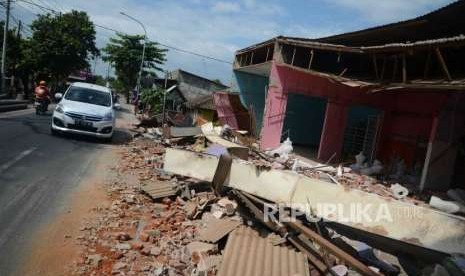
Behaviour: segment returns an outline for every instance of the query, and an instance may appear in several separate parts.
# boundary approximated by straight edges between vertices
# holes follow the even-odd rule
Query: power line
[[[60,12],[57,11],[48,7],[42,6],[44,5],[37,4],[37,3],[25,0],[17,0],[36,7],[44,11],[51,12],[55,14],[59,14]]]
[[[174,50],[180,52],[197,56],[203,58],[219,62],[228,64],[232,64],[232,62],[213,57],[187,50],[172,46],[158,42],[156,42],[160,45],[166,48]],[[27,0],[18,0],[38,7],[44,10],[46,10],[56,14],[60,13],[55,10],[52,9]],[[97,24],[94,23],[95,26],[104,29],[118,33],[124,33],[113,28]]]
[[[20,3],[18,2],[15,4],[19,7],[20,7],[25,10],[34,15],[38,16],[39,14],[35,12],[37,11],[33,10],[28,6],[24,6]]]
[[[161,43],[158,42],[158,44],[166,48],[168,48],[177,51],[193,55],[204,58],[212,60],[219,62],[230,64],[232,64],[232,62],[228,61],[213,57],[208,56],[194,52],[187,50],[182,49],[172,46],[171,46]]]
[[[171,46],[163,43],[157,42],[160,45],[166,48],[171,49],[176,51],[185,53],[212,60],[224,63],[231,64],[233,63],[229,61],[228,61],[213,57],[208,56],[191,51],[182,49],[177,47]],[[100,28],[104,29],[118,33],[124,33],[122,32],[112,28],[96,24],[93,24],[96,26]]]

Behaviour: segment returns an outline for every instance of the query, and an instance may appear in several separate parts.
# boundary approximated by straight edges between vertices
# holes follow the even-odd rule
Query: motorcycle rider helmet
[[[43,80],[42,79],[39,83],[40,86],[46,86],[46,82]]]

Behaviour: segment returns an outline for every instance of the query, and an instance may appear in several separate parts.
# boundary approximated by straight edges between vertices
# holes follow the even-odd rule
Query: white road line
[[[37,149],[37,147],[33,147],[20,153],[17,157],[4,164],[1,166],[0,167],[0,174],[7,170],[9,168],[13,165],[33,152]]]
[[[0,118],[4,118],[15,117],[28,114],[33,112],[35,110],[33,109],[28,107],[27,109],[16,110],[14,111],[9,111],[0,113]]]

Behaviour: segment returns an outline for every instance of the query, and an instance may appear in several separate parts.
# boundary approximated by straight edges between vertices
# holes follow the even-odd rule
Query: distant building
[[[166,97],[166,102],[165,109],[169,112],[175,111],[180,112],[189,116],[193,123],[198,123],[216,120],[217,116],[213,102],[213,93],[222,90],[227,89],[228,87],[219,83],[179,69],[178,70],[168,73],[168,79],[167,88],[176,85],[176,88],[169,93]],[[164,87],[164,79],[157,79],[156,85]]]

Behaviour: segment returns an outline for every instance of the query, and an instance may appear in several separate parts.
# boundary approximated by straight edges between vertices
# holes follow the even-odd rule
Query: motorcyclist
[[[45,105],[45,110],[46,110],[51,100],[50,95],[50,93],[45,81],[41,80],[39,83],[39,84],[35,89],[35,95],[36,101],[40,103]]]

